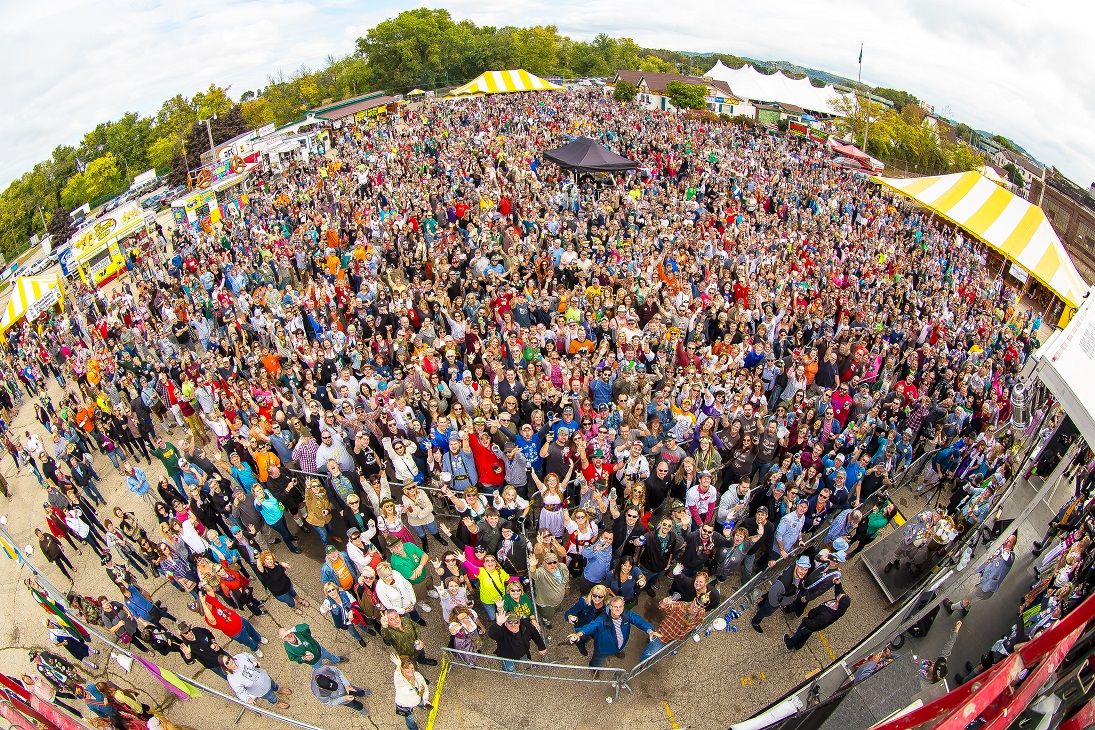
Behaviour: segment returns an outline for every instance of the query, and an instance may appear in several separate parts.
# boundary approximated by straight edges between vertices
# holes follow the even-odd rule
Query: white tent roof
[[[717,61],[715,65],[705,75],[726,82],[738,97],[752,101],[770,102],[791,104],[810,111],[833,114],[834,110],[829,102],[843,95],[830,85],[820,88],[814,87],[808,78],[792,79],[780,71],[770,75],[765,75],[748,64],[739,69],[733,69]]]

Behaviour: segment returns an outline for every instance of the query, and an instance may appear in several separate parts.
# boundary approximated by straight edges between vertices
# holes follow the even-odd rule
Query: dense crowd
[[[825,548],[798,559],[775,583],[751,620],[755,630],[777,609],[805,616],[797,633],[783,637],[790,651],[850,609],[839,567],[887,524],[893,507],[873,500],[918,453],[942,447],[931,464],[937,479],[963,485],[953,507],[973,523],[1008,467],[1010,384],[1033,347],[1041,322],[998,277],[984,248],[856,174],[833,166],[813,142],[704,118],[639,110],[595,94],[569,93],[502,96],[415,105],[395,119],[332,130],[331,149],[277,178],[260,174],[240,209],[210,229],[155,230],[116,285],[77,292],[75,306],[10,331],[4,363],[13,391],[0,390],[7,423],[24,390],[43,428],[2,435],[13,460],[42,486],[44,520],[37,529],[42,554],[74,585],[68,603],[85,619],[139,650],[219,673],[239,698],[289,708],[289,694],[260,663],[269,638],[250,621],[268,612],[317,610],[362,647],[379,635],[392,659],[395,709],[413,729],[431,694],[419,667],[435,664],[441,645],[512,661],[545,653],[555,623],[594,667],[615,660],[633,636],[647,635],[644,658],[691,632],[720,601],[720,584],[748,580],[823,530]],[[370,689],[355,685],[346,659],[322,646],[303,619],[277,635],[289,660],[308,667],[316,701],[364,712]],[[622,176],[573,176],[541,161],[543,152],[578,134],[594,136],[639,163],[638,172]],[[81,697],[92,713],[120,725],[149,713],[106,683],[79,682],[76,670],[45,675],[61,698]],[[96,588],[67,558],[86,547],[100,556],[112,588]],[[176,618],[150,591],[169,582],[194,613]],[[113,469],[131,494],[108,500],[97,485]],[[322,597],[298,588],[310,571],[322,581]],[[323,555],[290,561],[282,551]],[[423,629],[437,616],[447,632]]]

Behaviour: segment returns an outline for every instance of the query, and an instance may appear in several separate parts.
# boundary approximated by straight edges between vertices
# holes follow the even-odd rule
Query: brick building
[[[1079,272],[1088,283],[1095,283],[1095,184],[1089,189],[1081,188],[1052,168],[1046,171],[1045,190],[1043,194],[1041,180],[1035,178],[1028,188],[1029,200],[1041,206],[1074,261]]]

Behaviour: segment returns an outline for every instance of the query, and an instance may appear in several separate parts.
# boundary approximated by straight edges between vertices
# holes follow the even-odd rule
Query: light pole
[[[211,117],[200,120],[205,124],[207,132],[210,150],[214,163],[216,159],[215,147],[211,130],[211,126],[210,124],[211,120],[216,119],[217,115],[214,113]]]

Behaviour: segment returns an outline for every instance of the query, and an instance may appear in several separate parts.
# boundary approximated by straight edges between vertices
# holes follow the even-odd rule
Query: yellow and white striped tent
[[[475,79],[449,92],[449,96],[457,96],[549,90],[561,90],[561,87],[522,69],[500,71],[488,71],[483,73]]]
[[[970,171],[940,176],[901,179],[877,177],[871,179],[911,198],[996,250],[1030,274],[1071,307],[1077,307],[1088,289],[1042,209],[1005,189],[978,172]]]
[[[29,314],[32,318],[60,302],[63,307],[64,293],[64,284],[61,276],[55,274],[43,276],[25,276],[17,278],[11,287],[11,295],[0,321],[0,333],[4,333],[25,316]]]

